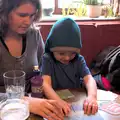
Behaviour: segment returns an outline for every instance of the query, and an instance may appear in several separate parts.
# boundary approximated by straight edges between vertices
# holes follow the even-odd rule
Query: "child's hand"
[[[96,97],[92,96],[88,96],[86,100],[85,100],[83,105],[84,113],[90,115],[91,114],[95,114],[98,110],[98,106]]]
[[[68,115],[70,112],[71,111],[70,104],[69,104],[65,101],[61,99],[60,101],[59,99],[59,105],[62,107],[64,115],[67,116],[68,116]]]

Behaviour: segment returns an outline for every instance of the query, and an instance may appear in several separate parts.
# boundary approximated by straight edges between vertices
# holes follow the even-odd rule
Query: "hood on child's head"
[[[53,26],[51,29],[46,41],[45,48],[45,53],[48,53],[52,51],[53,53],[53,51],[66,50],[75,52],[79,53],[80,51],[81,46],[82,48],[81,35],[80,29],[79,27],[73,19],[69,18],[63,18],[59,20],[58,20]]]

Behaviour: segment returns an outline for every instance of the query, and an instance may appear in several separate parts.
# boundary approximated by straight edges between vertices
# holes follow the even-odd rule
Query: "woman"
[[[39,32],[40,31],[35,30],[34,27],[34,23],[40,19],[41,15],[41,5],[39,0],[1,0],[0,3],[0,41],[1,39],[0,46],[0,92],[4,92],[1,90],[4,90],[4,85],[3,78],[2,76],[4,72],[15,69],[24,70],[26,73],[26,91],[28,92],[30,89],[30,79],[32,76],[33,66],[35,65],[39,65],[41,56],[43,52],[44,46],[42,38]],[[38,114],[48,119],[49,120],[55,119],[59,120],[63,118],[63,115],[60,108],[58,108],[58,104],[57,102],[53,100],[49,100],[24,97],[29,101],[30,105],[30,111],[33,113]]]

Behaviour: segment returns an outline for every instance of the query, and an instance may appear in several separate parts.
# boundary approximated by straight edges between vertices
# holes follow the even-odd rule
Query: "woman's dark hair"
[[[11,11],[23,4],[28,3],[28,2],[33,4],[36,8],[37,9],[36,14],[34,21],[34,22],[38,22],[36,21],[40,20],[42,12],[42,10],[40,9],[42,9],[40,0],[0,0],[0,36],[4,36],[6,33],[8,29],[8,16]]]

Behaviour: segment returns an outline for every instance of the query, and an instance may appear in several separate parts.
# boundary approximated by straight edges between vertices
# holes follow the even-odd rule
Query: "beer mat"
[[[74,95],[67,89],[63,90],[56,91],[56,92],[60,98],[65,100],[66,99],[74,97]]]
[[[114,101],[106,101],[108,102],[103,102],[99,103],[99,109],[104,111],[110,114],[115,115],[120,115],[120,104],[119,104]]]

